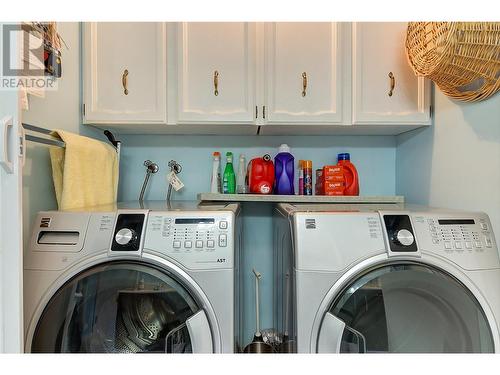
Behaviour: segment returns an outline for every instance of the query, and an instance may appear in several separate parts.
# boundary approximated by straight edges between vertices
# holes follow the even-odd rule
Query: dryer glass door
[[[174,353],[184,353],[212,351],[212,337],[206,315],[183,285],[165,270],[148,265],[130,262],[115,262],[99,265],[81,273],[62,286],[54,295],[46,306],[39,320],[32,339],[31,351],[54,353],[60,352],[77,353],[87,352],[102,353],[135,353],[139,352]]]
[[[490,327],[484,312],[477,300],[467,288],[456,279],[443,271],[425,265],[412,263],[385,265],[363,274],[342,291],[324,317],[319,333],[317,347],[318,352],[379,352],[434,353],[493,352],[494,346]]]

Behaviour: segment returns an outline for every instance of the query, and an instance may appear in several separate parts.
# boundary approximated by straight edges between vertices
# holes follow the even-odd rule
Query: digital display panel
[[[441,225],[474,225],[475,223],[476,222],[472,219],[441,219],[437,222]]]
[[[176,219],[175,220],[175,224],[213,224],[215,223],[215,219],[213,218],[178,218]]]

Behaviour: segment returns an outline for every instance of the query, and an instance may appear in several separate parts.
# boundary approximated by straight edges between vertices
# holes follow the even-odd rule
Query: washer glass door
[[[31,351],[54,353],[60,352],[79,353],[85,352],[98,353],[135,353],[139,352],[176,353],[193,353],[192,329],[204,330],[211,344],[212,339],[206,316],[186,289],[171,275],[165,270],[144,264],[129,262],[113,262],[96,266],[81,273],[62,286],[49,301],[39,320],[32,339]]]
[[[493,352],[494,346],[491,330],[484,312],[479,303],[469,290],[455,278],[440,270],[426,265],[413,263],[404,263],[381,266],[366,273],[359,277],[340,293],[324,317],[320,330],[317,348],[319,352],[379,352],[434,353]]]

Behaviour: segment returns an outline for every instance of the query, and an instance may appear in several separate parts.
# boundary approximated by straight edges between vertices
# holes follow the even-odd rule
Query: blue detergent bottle
[[[275,158],[275,194],[282,195],[294,195],[294,158],[290,151],[290,147],[286,144],[282,144],[279,148],[279,152]]]

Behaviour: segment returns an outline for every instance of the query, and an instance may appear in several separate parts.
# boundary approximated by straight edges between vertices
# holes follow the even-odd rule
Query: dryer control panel
[[[422,251],[432,252],[451,260],[458,264],[465,269],[482,269],[495,268],[500,266],[498,253],[492,228],[487,215],[478,213],[472,213],[468,215],[447,214],[429,213],[412,215],[415,229]]]
[[[389,248],[392,253],[396,253],[401,252],[405,253],[418,251],[417,245],[414,234],[409,215],[405,214],[382,214],[383,218],[388,240]]]
[[[188,268],[193,269],[233,268],[234,234],[234,214],[226,212],[211,212],[207,214],[199,212],[185,212],[173,213],[150,212],[148,222],[144,248],[167,254]]]

